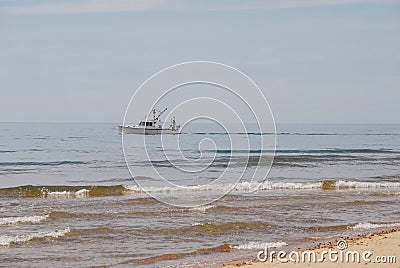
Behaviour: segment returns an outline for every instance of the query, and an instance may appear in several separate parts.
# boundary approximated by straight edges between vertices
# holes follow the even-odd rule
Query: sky
[[[220,1],[104,0],[0,0],[0,122],[121,122],[129,100],[139,86],[150,76],[164,68],[178,63],[197,60],[222,62],[242,71],[254,80],[267,98],[277,123],[400,123],[400,1],[388,0],[280,0],[254,1],[224,0]]]

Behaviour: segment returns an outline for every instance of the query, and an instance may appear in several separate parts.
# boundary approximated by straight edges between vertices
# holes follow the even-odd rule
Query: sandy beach
[[[400,267],[400,230],[391,230],[378,233],[371,233],[354,238],[347,238],[343,240],[347,242],[339,246],[346,248],[342,250],[338,250],[338,240],[332,241],[328,243],[304,249],[300,249],[298,252],[301,260],[302,253],[313,251],[317,256],[316,261],[294,262],[289,260],[289,256],[290,250],[282,259],[287,260],[286,263],[279,261],[276,255],[272,262],[268,259],[264,262],[256,261],[240,263],[232,265],[225,265],[222,267],[241,267],[245,268],[250,267],[254,268],[265,267],[324,267]],[[338,261],[330,261],[327,253],[323,261],[319,261],[323,252],[337,252]],[[352,257],[354,252],[360,253],[360,261],[358,262],[356,257]],[[343,253],[343,261],[340,261],[340,251]],[[277,252],[284,249],[271,249],[270,253],[274,250]],[[308,255],[304,258],[308,261]],[[294,260],[296,255],[292,255]],[[334,254],[332,258],[335,259]]]

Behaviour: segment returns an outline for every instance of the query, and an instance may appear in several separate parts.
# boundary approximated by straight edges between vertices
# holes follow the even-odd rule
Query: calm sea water
[[[268,151],[257,150],[257,140],[274,137],[269,133],[251,132],[251,139],[243,133],[222,134],[208,125],[200,124],[184,129],[183,134],[167,137],[162,147],[159,136],[146,136],[147,152],[153,161],[147,161],[142,136],[129,136],[125,145],[129,164],[133,174],[148,193],[164,200],[183,200],[196,202],[200,206],[182,208],[164,204],[144,193],[132,178],[124,159],[121,138],[114,124],[0,123],[0,266],[38,266],[42,267],[67,266],[191,266],[195,265],[218,266],[224,261],[245,258],[255,258],[258,251],[266,246],[293,248],[345,235],[353,235],[380,229],[400,227],[400,125],[277,125],[277,153],[268,179],[257,178],[252,182],[259,186],[257,191],[250,193],[251,183],[243,180],[233,185],[230,180],[217,182],[203,189],[197,185],[211,183],[228,168],[227,178],[236,178],[244,167],[251,169],[258,165],[267,166],[270,160]],[[250,151],[229,147],[228,137],[250,143]],[[170,186],[151,175],[154,167],[177,187]],[[229,194],[211,204],[200,204],[198,200],[209,200],[230,189]],[[188,172],[176,172],[177,166]],[[178,136],[180,148],[174,147]],[[166,151],[169,158],[162,157]]]

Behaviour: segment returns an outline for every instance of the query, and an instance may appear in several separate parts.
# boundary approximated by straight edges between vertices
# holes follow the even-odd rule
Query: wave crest
[[[24,243],[35,239],[48,238],[56,238],[64,236],[68,233],[70,232],[70,228],[68,226],[67,228],[59,230],[47,232],[40,232],[31,234],[27,234],[14,236],[0,236],[0,245],[3,246],[8,246],[11,244],[15,244]]]
[[[38,223],[42,221],[47,219],[49,217],[48,213],[47,215],[39,216],[28,216],[10,217],[6,217],[0,218],[0,225],[12,225],[22,223]]]
[[[387,223],[377,224],[368,222],[366,223],[359,223],[350,228],[354,230],[367,229],[386,228],[395,228],[400,227],[400,223]]]
[[[4,196],[33,197],[92,197],[115,196],[138,194],[142,194],[146,192],[155,193],[169,193],[202,192],[210,191],[211,192],[252,192],[255,188],[256,191],[279,190],[311,190],[315,189],[332,190],[337,190],[357,188],[400,188],[400,181],[394,181],[391,182],[387,181],[378,182],[350,180],[327,180],[312,182],[295,182],[273,181],[268,180],[263,182],[240,182],[236,184],[212,184],[174,187],[140,187],[136,185],[122,185],[100,186],[93,185],[79,186],[36,186],[28,185],[10,188],[0,188],[0,195]],[[204,208],[198,208],[199,212]],[[206,210],[210,209],[211,207],[203,209]]]

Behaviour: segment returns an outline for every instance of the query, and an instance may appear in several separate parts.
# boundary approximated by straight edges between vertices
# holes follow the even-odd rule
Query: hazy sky
[[[193,60],[207,60],[225,63],[239,69],[251,77],[261,88],[269,101],[277,122],[362,123],[400,123],[400,1],[372,0],[367,1],[347,0],[197,1],[59,0],[0,0],[0,121],[121,122],[128,101],[137,87],[152,74],[170,65]]]

